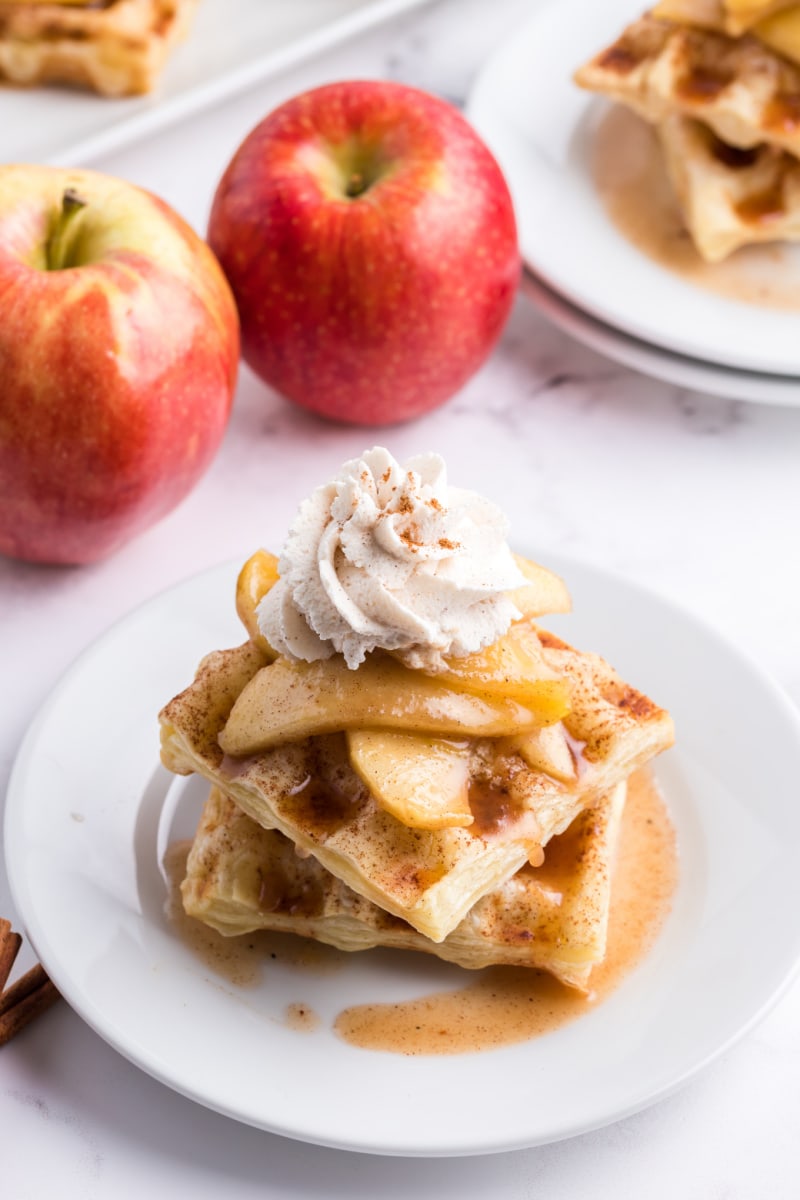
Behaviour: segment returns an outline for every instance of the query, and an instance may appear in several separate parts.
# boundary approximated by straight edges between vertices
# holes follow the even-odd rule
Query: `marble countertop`
[[[798,528],[800,524],[800,412],[713,399],[657,383],[604,360],[554,330],[521,298],[493,359],[449,404],[424,419],[380,433],[325,424],[289,406],[244,372],[226,440],[202,483],[172,515],[102,565],[68,571],[0,561],[0,796],[25,728],[67,665],[106,628],[135,605],[205,567],[279,542],[299,500],[346,458],[381,440],[400,458],[431,447],[446,453],[451,480],[483,490],[510,513],[517,543],[572,554],[639,580],[699,614],[758,660],[800,702],[800,653]],[[672,1098],[606,1129],[547,1147],[470,1160],[377,1159],[294,1143],[244,1127],[202,1109],[141,1073],[95,1035],[65,1004],[1,1051],[2,1192],[12,1200],[38,1200],[45,1195],[122,1200],[154,1190],[206,1200],[293,1197],[435,1197],[577,1200],[625,1195],[711,1200],[794,1197],[798,1194],[797,1130],[800,1125],[800,988],[797,983],[754,1031]],[[151,188],[203,230],[215,182],[240,139],[273,104],[313,84],[345,77],[395,77],[463,103],[480,60],[530,12],[531,0],[439,0],[179,125],[100,160],[97,167]],[[0,913],[14,917],[5,873],[0,868]],[[786,764],[787,787],[794,787],[793,764]]]

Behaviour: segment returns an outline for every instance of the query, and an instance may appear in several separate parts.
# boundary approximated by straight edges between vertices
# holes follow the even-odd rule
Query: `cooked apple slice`
[[[351,763],[380,806],[408,827],[433,830],[456,826],[468,826],[474,821],[468,802],[469,768],[467,743],[376,729],[351,731],[347,735]]]
[[[568,689],[561,679],[541,681],[540,704],[535,711],[503,696],[481,696],[454,690],[436,678],[407,668],[389,656],[372,655],[356,670],[350,670],[339,656],[314,663],[279,658],[259,671],[239,695],[219,740],[224,751],[233,756],[245,756],[312,735],[359,728],[388,728],[437,737],[499,737],[527,731],[562,718],[569,709]]]
[[[542,714],[542,724],[548,724],[555,720],[551,711],[565,700],[567,687],[545,661],[536,630],[526,620],[513,623],[506,635],[483,650],[461,658],[445,657],[446,670],[436,673],[435,678],[447,686],[483,696],[506,697]]]
[[[271,660],[278,656],[259,629],[257,618],[257,609],[260,601],[278,580],[278,558],[265,550],[259,550],[245,562],[238,576],[236,588],[236,610],[248,633],[250,638]]]
[[[509,597],[526,618],[535,618],[547,614],[571,612],[572,605],[571,598],[566,585],[560,577],[539,564],[518,555],[514,555],[517,566],[529,582],[507,593]]]
[[[573,783],[576,778],[576,770],[575,761],[563,726],[559,723],[508,739],[506,746],[508,750],[518,753],[531,769],[542,772],[563,783]]]

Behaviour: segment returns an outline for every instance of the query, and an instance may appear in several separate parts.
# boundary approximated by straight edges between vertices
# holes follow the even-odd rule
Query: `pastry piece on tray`
[[[186,34],[198,0],[104,0],[89,4],[0,2],[0,78],[17,84],[36,85],[56,83],[87,87],[109,98],[151,91],[174,45]]]
[[[706,261],[719,262],[737,249],[750,244],[780,240],[800,240],[800,162],[787,153],[765,145],[748,150],[741,150],[722,144],[706,126],[684,117],[672,116],[659,125],[659,134],[670,179],[679,200],[686,226],[697,248]]]
[[[226,755],[219,743],[240,694],[253,685],[268,694],[272,667],[252,641],[236,649],[213,653],[205,658],[192,685],[162,709],[162,759],[168,768],[179,774],[199,773],[230,795],[247,815],[266,828],[280,831],[354,891],[438,943],[448,935],[480,898],[503,884],[556,835],[566,829],[581,810],[673,742],[670,715],[628,685],[598,656],[581,653],[539,630],[545,663],[568,687],[571,709],[560,728],[572,770],[534,770],[536,733],[521,731],[518,739],[480,737],[469,740],[469,798],[474,820],[469,826],[423,829],[410,827],[382,808],[352,767],[344,732],[308,737],[240,757]]]
[[[675,113],[705,122],[724,143],[747,150],[765,142],[800,156],[800,68],[777,54],[751,35],[736,39],[694,28],[685,28],[646,15],[629,26],[618,40],[579,69],[574,78],[581,87],[607,96],[632,108],[656,125]]]
[[[182,895],[185,912],[229,937],[264,929],[306,936],[350,952],[379,946],[427,952],[466,968],[479,969],[493,965],[516,965],[547,970],[569,985],[585,991],[591,971],[605,956],[614,856],[627,787],[623,782],[578,816],[565,833],[550,841],[542,867],[527,866],[477,903],[443,942],[436,943],[349,889],[311,857],[299,857],[292,843],[278,832],[262,828],[243,813],[232,800],[213,787],[204,808],[188,860]]]

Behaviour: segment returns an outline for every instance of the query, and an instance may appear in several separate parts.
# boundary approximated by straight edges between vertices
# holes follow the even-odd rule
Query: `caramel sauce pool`
[[[767,308],[800,311],[800,288],[790,275],[775,268],[787,262],[793,248],[777,243],[741,248],[721,263],[707,264],[696,250],[687,231],[670,184],[655,131],[641,117],[618,105],[605,114],[593,137],[591,169],[595,185],[606,210],[617,230],[644,255],[695,285],[729,299]]]
[[[662,799],[648,771],[630,779],[613,877],[607,953],[604,963],[592,971],[590,996],[564,986],[546,973],[523,968],[496,967],[476,973],[465,986],[453,992],[437,993],[411,1002],[360,1006],[346,1009],[336,1018],[335,1029],[344,1040],[359,1047],[410,1055],[459,1054],[486,1050],[527,1040],[558,1028],[582,1015],[601,1002],[642,959],[656,937],[669,910],[678,875],[675,833]]]

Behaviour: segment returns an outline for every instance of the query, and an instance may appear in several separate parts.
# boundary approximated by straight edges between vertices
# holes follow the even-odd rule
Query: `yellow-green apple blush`
[[[129,184],[91,171],[17,165],[0,167],[0,554],[49,563],[84,563],[100,559],[168,513],[189,492],[208,466],[222,438],[231,407],[239,357],[238,317],[231,291],[210,248],[165,202]]]

